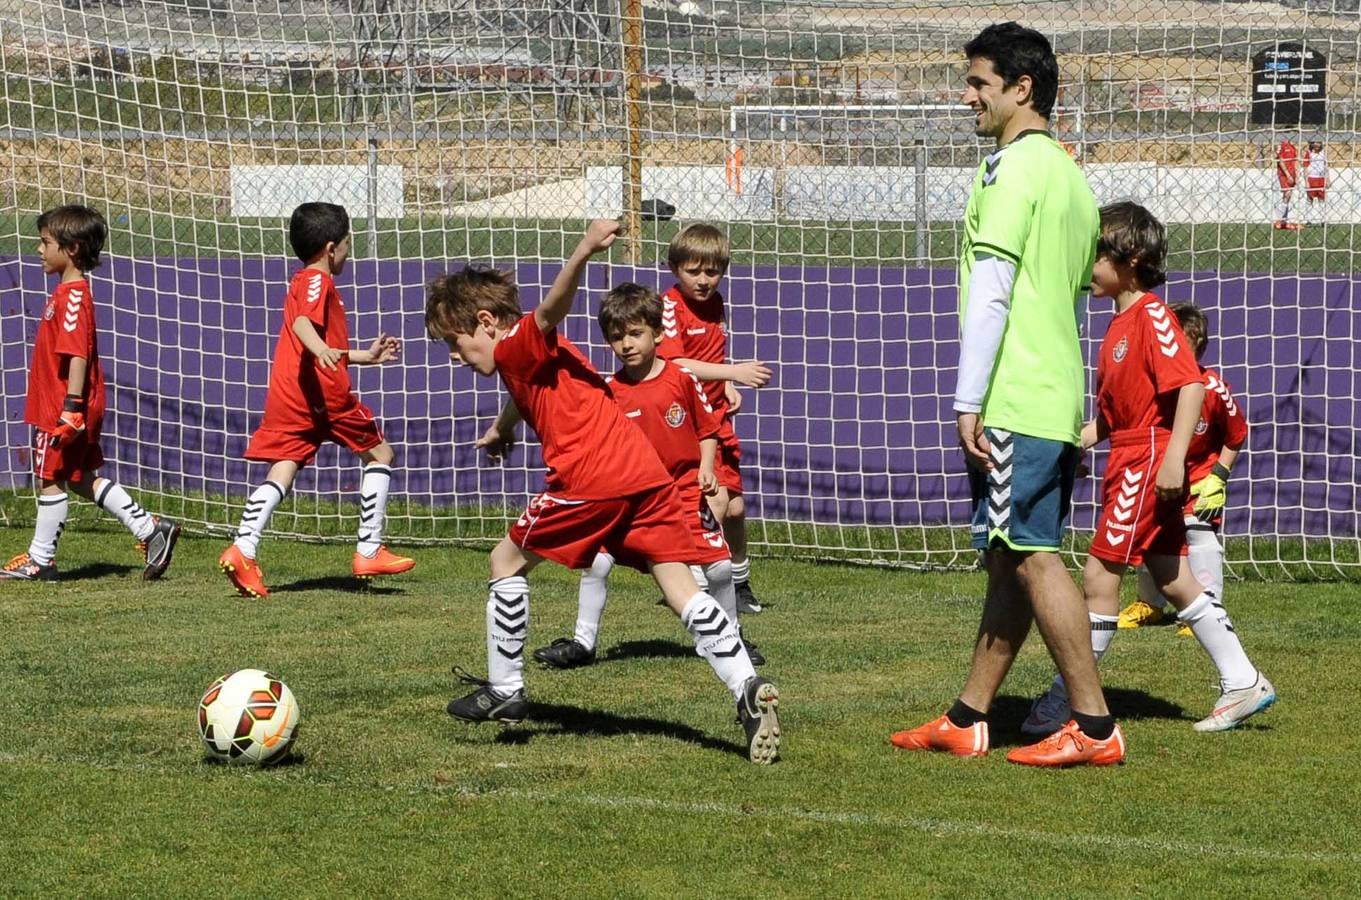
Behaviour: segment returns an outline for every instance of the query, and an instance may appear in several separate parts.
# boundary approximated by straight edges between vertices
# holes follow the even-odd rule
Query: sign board
[[[1251,120],[1254,124],[1281,126],[1310,125],[1326,126],[1326,84],[1327,66],[1326,57],[1318,50],[1300,43],[1278,43],[1253,55],[1251,63]]]
[[[368,215],[371,188],[375,191],[378,218],[401,218],[404,214],[403,168],[399,165],[382,165],[377,167],[375,184],[370,184],[371,176],[367,167],[362,165],[231,165],[231,215],[239,217],[288,218],[296,206],[304,202],[319,201],[337,203],[345,207],[351,218],[364,218]]]

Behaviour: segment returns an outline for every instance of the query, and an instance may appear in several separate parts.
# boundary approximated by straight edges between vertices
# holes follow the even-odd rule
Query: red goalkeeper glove
[[[49,444],[53,447],[57,447],[78,437],[85,432],[85,413],[86,405],[83,398],[68,395],[65,399],[62,412],[56,426],[51,433]]]

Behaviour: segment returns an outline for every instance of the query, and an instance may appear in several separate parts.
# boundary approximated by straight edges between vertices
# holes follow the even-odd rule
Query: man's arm
[[[297,335],[304,346],[316,359],[320,366],[329,370],[336,370],[341,360],[348,356],[348,350],[329,347],[318,333],[312,320],[305,316],[297,316],[291,326],[293,331]]]
[[[544,299],[534,311],[534,318],[541,331],[546,333],[554,329],[570,311],[587,263],[592,256],[607,249],[614,243],[620,228],[618,221],[603,219],[591,221],[584,236],[557,276]]]
[[[1178,499],[1182,494],[1186,480],[1185,457],[1203,406],[1205,386],[1200,380],[1182,386],[1178,392],[1178,400],[1172,430],[1163,462],[1156,475],[1155,488],[1158,498],[1166,500]]]
[[[990,466],[988,443],[983,436],[979,414],[989,387],[1009,315],[1011,294],[1017,267],[1012,261],[980,252],[976,257],[969,281],[964,321],[961,332],[961,351],[954,404],[960,441],[969,464],[986,469]]]

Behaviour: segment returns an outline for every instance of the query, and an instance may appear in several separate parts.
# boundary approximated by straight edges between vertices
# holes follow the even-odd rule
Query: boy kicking
[[[87,206],[69,205],[44,212],[37,221],[39,237],[38,253],[45,273],[59,277],[36,332],[24,421],[34,426],[33,468],[40,485],[36,524],[29,550],[14,557],[0,571],[0,579],[53,581],[57,579],[56,553],[68,514],[67,488],[116,517],[136,538],[145,560],[143,579],[158,579],[168,568],[180,530],[178,523],[148,514],[118,483],[95,474],[104,461],[99,441],[106,401],[91,288],[86,274],[97,267],[108,230],[101,214]]]
[[[529,607],[528,573],[545,558],[574,569],[589,568],[601,548],[623,563],[651,572],[671,609],[679,615],[701,654],[735,697],[751,761],[768,765],[778,757],[777,689],[756,673],[735,625],[713,597],[699,589],[689,567],[695,546],[680,492],[641,431],[628,422],[596,369],[556,328],[569,312],[588,260],[615,242],[619,226],[615,221],[594,220],[541,303],[529,315],[521,312],[517,290],[509,275],[483,267],[468,267],[432,282],[424,316],[428,334],[449,344],[451,359],[487,377],[499,374],[511,400],[480,443],[499,453],[510,438],[514,419],[521,416],[538,434],[548,472],[546,490],[535,498],[492,552],[487,617],[488,679],[469,695],[451,700],[448,713],[462,720],[519,722],[528,712],[522,671]]]
[[[1103,506],[1083,576],[1094,655],[1099,662],[1117,629],[1120,581],[1127,567],[1144,563],[1159,592],[1170,600],[1210,656],[1219,674],[1221,694],[1211,713],[1193,726],[1199,732],[1228,730],[1276,702],[1274,688],[1248,659],[1216,590],[1201,583],[1188,564],[1187,526],[1182,514],[1187,498],[1187,452],[1201,413],[1205,390],[1199,365],[1175,317],[1151,290],[1163,284],[1166,249],[1165,227],[1145,209],[1128,201],[1103,207],[1092,283],[1094,296],[1111,297],[1117,309],[1100,348],[1097,373],[1096,418],[1082,429],[1084,450],[1109,437],[1111,448],[1103,483]],[[1047,693],[1036,700],[1021,729],[1028,734],[1052,734],[1049,740],[1064,741],[1071,716],[1063,677],[1057,677]]]
[[[352,572],[358,578],[398,574],[414,568],[414,560],[393,554],[381,544],[394,453],[370,410],[352,393],[348,365],[382,364],[399,356],[400,342],[382,333],[367,350],[350,350],[346,315],[333,279],[343,271],[350,248],[350,220],[343,206],[327,203],[305,203],[296,208],[290,219],[289,239],[296,256],[304,265],[291,280],[270,379],[263,421],[252,437],[244,458],[271,463],[266,481],[250,495],[234,541],[219,557],[219,567],[242,596],[265,597],[269,593],[256,557],[259,544],[273,511],[288,493],[300,470],[314,459],[322,443],[329,440],[353,450],[364,464],[360,493],[361,512]]]
[[[731,559],[723,533],[706,500],[719,490],[715,467],[721,426],[699,381],[686,369],[658,357],[657,344],[662,334],[662,303],[654,291],[641,285],[625,282],[604,296],[598,316],[599,328],[624,367],[606,381],[621,411],[638,426],[657,452],[681,496],[695,547],[689,566],[699,586],[713,595],[732,622],[738,622]],[[607,599],[607,579],[616,561],[608,552],[600,552],[580,579],[578,615],[573,638],[562,638],[534,652],[534,659],[554,668],[573,668],[595,662],[598,631]],[[754,665],[765,664],[756,647],[743,640]]]

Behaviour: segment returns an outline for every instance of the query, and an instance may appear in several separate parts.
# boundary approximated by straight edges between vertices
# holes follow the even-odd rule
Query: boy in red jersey
[[[1182,513],[1187,530],[1188,560],[1192,572],[1201,583],[1218,597],[1223,598],[1223,548],[1218,538],[1226,497],[1226,483],[1248,434],[1247,422],[1228,385],[1219,373],[1202,365],[1200,369],[1206,386],[1204,404],[1186,455],[1190,496]],[[1176,617],[1142,565],[1138,573],[1138,599],[1120,612],[1118,628],[1125,629],[1162,624]],[[1208,345],[1208,324],[1204,313],[1192,303],[1181,303],[1168,307],[1176,316],[1199,361]],[[1183,624],[1178,633],[1191,636],[1191,629]]]
[[[613,244],[620,228],[615,221],[595,220],[535,311],[522,315],[517,290],[509,275],[478,265],[432,281],[426,308],[426,331],[449,345],[451,358],[487,377],[499,374],[511,400],[478,443],[497,457],[510,445],[514,421],[521,417],[538,433],[547,470],[546,490],[535,498],[490,555],[490,586],[487,608],[488,681],[460,676],[479,689],[448,704],[449,715],[468,721],[519,722],[528,711],[523,678],[523,653],[528,630],[529,572],[545,558],[577,570],[588,567],[602,547],[621,561],[647,568],[695,641],[696,647],[735,697],[751,761],[768,765],[779,755],[776,686],[756,674],[734,624],[711,595],[699,590],[689,568],[695,543],[679,491],[641,430],[630,423],[613,399],[608,385],[578,349],[558,332],[557,325],[569,313],[587,261]]]
[[[1200,582],[1187,563],[1187,533],[1182,511],[1186,503],[1187,454],[1204,402],[1205,384],[1187,339],[1166,306],[1150,290],[1165,282],[1166,229],[1145,208],[1127,201],[1102,207],[1092,295],[1114,299],[1117,311],[1102,342],[1097,369],[1096,418],[1082,429],[1084,450],[1109,437],[1111,445],[1103,486],[1103,506],[1083,576],[1094,656],[1101,660],[1117,628],[1120,581],[1127,567],[1144,563],[1159,591],[1170,600],[1210,656],[1219,674],[1222,692],[1211,714],[1193,725],[1198,732],[1227,730],[1268,707],[1277,699],[1273,686],[1248,659],[1217,593]],[[1066,687],[1060,677],[1034,705],[1021,730],[1031,734],[1054,732],[1050,740],[1063,740],[1068,713]]]
[[[1298,230],[1300,226],[1290,221],[1290,206],[1293,192],[1297,183],[1299,159],[1297,148],[1288,138],[1283,138],[1276,149],[1276,173],[1281,193],[1281,202],[1278,208],[1274,227],[1278,230]]]
[[[86,273],[97,267],[108,228],[99,212],[85,206],[69,205],[47,211],[38,218],[39,256],[45,273],[60,277],[36,331],[24,420],[35,427],[33,467],[40,484],[35,532],[28,551],[15,556],[0,571],[0,577],[15,580],[57,580],[55,557],[68,512],[67,488],[115,516],[137,539],[145,555],[144,579],[158,579],[168,568],[180,530],[178,523],[149,515],[115,481],[95,475],[104,462],[99,442],[105,407],[104,381],[98,349],[93,299]]]
[[[721,490],[709,501],[723,528],[732,556],[733,575],[740,612],[759,613],[762,607],[751,589],[740,459],[742,452],[731,421],[743,402],[735,384],[758,388],[770,382],[771,370],[760,362],[726,364],[727,323],[723,298],[717,289],[730,261],[730,245],[725,235],[713,225],[698,223],[681,230],[670,243],[667,261],[678,282],[663,295],[663,340],[658,346],[658,355],[685,367],[703,382],[710,404],[721,419],[717,473]]]
[[[691,372],[657,356],[657,344],[662,334],[662,304],[655,291],[638,284],[624,283],[611,290],[602,300],[598,317],[599,327],[624,367],[607,380],[619,408],[645,433],[680,492],[695,544],[689,567],[700,587],[713,595],[729,619],[738,620],[730,554],[720,526],[705,500],[719,489],[715,466],[721,424],[700,383]],[[535,659],[553,668],[573,668],[595,662],[598,630],[607,599],[607,579],[616,561],[608,552],[600,552],[580,580],[577,622],[573,638],[561,638],[533,653]],[[756,647],[743,639],[754,666],[765,663]]]
[[[381,544],[394,450],[384,438],[372,413],[352,392],[348,366],[386,363],[400,355],[399,340],[382,333],[367,350],[350,350],[345,311],[333,279],[342,272],[350,249],[350,220],[343,206],[326,203],[304,203],[295,209],[290,220],[289,237],[292,248],[304,265],[293,277],[285,301],[283,319],[271,373],[263,421],[252,437],[244,458],[271,463],[267,479],[249,497],[234,543],[219,556],[219,567],[243,596],[264,597],[269,594],[255,554],[272,512],[285,497],[301,468],[313,461],[323,441],[332,441],[354,451],[364,464],[360,490],[361,514],[351,572],[359,578],[398,574],[414,568],[415,560],[395,555]]]

